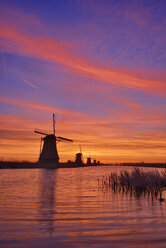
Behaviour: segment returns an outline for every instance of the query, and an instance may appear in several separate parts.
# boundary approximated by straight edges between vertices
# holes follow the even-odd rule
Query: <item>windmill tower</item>
[[[36,130],[33,132],[43,135],[45,135],[45,137],[41,139],[44,141],[44,142],[41,153],[40,152],[39,162],[44,162],[59,163],[59,158],[57,148],[57,143],[61,141],[66,141],[73,142],[73,140],[65,138],[58,136],[55,135],[55,114],[53,114],[53,134],[49,134],[42,132],[38,130]]]
[[[87,157],[87,163],[85,164],[90,165],[91,165],[91,157]]]
[[[82,152],[81,145],[79,145],[80,149],[80,152],[78,153],[76,153],[75,163],[78,165],[83,165],[83,157]]]

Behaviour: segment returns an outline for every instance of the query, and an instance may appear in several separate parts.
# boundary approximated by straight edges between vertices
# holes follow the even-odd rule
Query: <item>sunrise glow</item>
[[[56,132],[59,136],[63,136],[75,141],[71,144],[60,142],[58,146],[60,161],[74,160],[75,155],[79,150],[81,145],[84,157],[91,156],[103,162],[166,162],[166,66],[165,1],[130,1],[98,1],[81,1],[77,0],[69,1],[50,1],[49,5],[45,6],[45,1],[7,1],[0,1],[0,160],[22,160],[37,161],[39,156],[40,142],[41,136],[34,133],[35,127],[52,134],[52,113],[56,114]]]

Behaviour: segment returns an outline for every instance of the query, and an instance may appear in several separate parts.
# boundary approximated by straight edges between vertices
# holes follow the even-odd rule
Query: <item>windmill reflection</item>
[[[40,191],[41,195],[40,200],[41,198],[40,207],[40,214],[39,212],[42,222],[43,226],[42,227],[42,231],[49,233],[51,236],[54,232],[54,224],[56,211],[55,206],[55,195],[56,175],[56,170],[41,169],[40,184]]]

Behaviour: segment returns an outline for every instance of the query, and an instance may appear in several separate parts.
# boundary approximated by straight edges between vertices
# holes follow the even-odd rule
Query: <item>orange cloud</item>
[[[56,41],[38,37],[31,37],[27,35],[24,35],[12,28],[1,25],[0,32],[0,38],[2,38],[4,42],[1,46],[1,50],[22,55],[27,56],[43,59],[52,62],[61,64],[65,66],[74,72],[84,77],[101,81],[107,83],[130,88],[156,93],[156,92],[164,94],[166,89],[166,82],[162,81],[150,80],[143,78],[137,76],[132,73],[126,73],[122,71],[105,68],[101,66],[94,65],[93,63],[84,60],[68,52],[65,43],[61,43]]]
[[[165,161],[165,131],[152,131],[144,129],[145,130],[137,130],[137,125],[143,123],[144,125],[147,121],[153,125],[153,121],[156,119],[155,115],[151,116],[151,119],[143,119],[145,116],[138,116],[138,119],[131,116],[124,116],[112,118],[99,118],[94,116],[90,118],[85,118],[85,115],[79,114],[74,114],[74,118],[68,119],[65,121],[67,125],[63,125],[63,120],[58,120],[57,130],[57,134],[74,140],[74,144],[62,143],[58,144],[58,149],[61,161],[65,161],[69,159],[74,159],[75,153],[79,151],[79,144],[81,144],[85,158],[90,154],[105,162],[143,161]],[[0,157],[6,159],[25,159],[34,161],[37,160],[39,154],[40,140],[40,135],[34,134],[33,130],[36,127],[43,129],[51,130],[50,121],[45,119],[41,120],[35,120],[5,115],[1,115],[0,132]],[[16,102],[21,106],[28,108],[34,111],[38,111],[42,106],[35,105],[22,102]],[[17,103],[13,100],[9,103],[15,104]],[[136,122],[136,127],[134,122]]]
[[[143,107],[139,104],[138,104],[131,102],[125,102],[126,105],[130,107],[139,109]]]

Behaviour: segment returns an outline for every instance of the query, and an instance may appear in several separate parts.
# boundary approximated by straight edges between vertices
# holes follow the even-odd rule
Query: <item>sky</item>
[[[73,143],[63,142],[57,143],[60,161],[74,160],[76,153],[80,151],[79,144],[81,146],[85,161],[88,155],[103,162],[166,162],[166,38],[166,0],[160,0],[76,0],[31,0],[27,1],[17,0],[0,0],[0,160],[20,160],[37,161],[39,155],[41,135],[33,133],[36,128],[48,133],[52,133],[52,113],[56,114],[56,135],[75,140]]]

